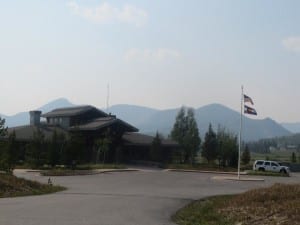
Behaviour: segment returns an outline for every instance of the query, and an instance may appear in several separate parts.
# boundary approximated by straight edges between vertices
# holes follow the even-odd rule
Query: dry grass
[[[65,190],[65,188],[64,187],[48,185],[39,183],[38,182],[26,180],[22,178],[18,178],[12,175],[8,174],[0,174],[0,197],[14,197],[18,196],[35,195],[45,194]]]
[[[300,225],[300,184],[276,184],[271,187],[259,189],[254,189],[234,197],[218,211],[229,219],[242,222],[243,225],[256,225],[260,224],[269,225],[273,224],[280,225]]]
[[[177,212],[173,217],[173,219],[177,224],[184,225],[264,225],[300,225],[300,184],[276,184],[271,187],[251,190],[242,194],[229,196],[217,196],[193,202]]]

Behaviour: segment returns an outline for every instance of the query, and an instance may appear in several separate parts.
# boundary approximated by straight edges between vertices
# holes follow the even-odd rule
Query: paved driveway
[[[117,172],[86,176],[52,177],[53,184],[59,184],[68,187],[67,191],[48,195],[0,199],[0,225],[51,225],[55,224],[60,225],[168,225],[173,224],[169,218],[177,210],[189,202],[207,196],[219,194],[238,193],[256,187],[268,186],[276,182],[288,183],[289,182],[300,183],[300,175],[298,174],[290,178],[266,177],[266,181],[260,182],[217,180],[211,179],[216,174],[171,172],[155,170],[145,170],[136,172]],[[17,175],[45,182],[47,182],[47,177],[42,177],[35,173],[26,173],[18,170]]]

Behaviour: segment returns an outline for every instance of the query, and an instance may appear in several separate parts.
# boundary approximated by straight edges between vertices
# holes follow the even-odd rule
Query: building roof
[[[138,129],[127,123],[122,120],[115,118],[117,117],[108,116],[107,117],[103,117],[95,119],[91,121],[81,125],[70,127],[70,130],[76,130],[74,129],[85,131],[92,131],[104,128],[109,126],[113,124],[119,124],[127,129],[126,130],[126,131],[131,132],[137,132],[138,130]]]
[[[136,133],[126,132],[122,137],[123,140],[127,142],[127,145],[152,145],[152,144],[154,137],[152,136],[147,135],[139,133]],[[161,142],[163,146],[178,146],[178,143],[175,141],[168,139],[161,139]]]
[[[95,107],[88,105],[86,105],[84,106],[71,107],[61,108],[55,109],[47,113],[40,115],[43,117],[63,117],[76,116],[92,110],[97,112],[99,114],[99,118],[101,116],[108,116],[106,113],[100,110]]]
[[[68,135],[68,132],[60,127],[58,126],[50,126],[42,124],[38,126],[31,125],[21,126],[10,128],[8,130],[8,134],[13,133],[11,132],[15,131],[16,137],[17,140],[21,140],[26,141],[30,140],[34,137],[34,133],[39,129],[42,131],[45,136],[45,139],[51,139],[52,136],[55,129],[57,132],[58,133],[63,133],[67,139]]]

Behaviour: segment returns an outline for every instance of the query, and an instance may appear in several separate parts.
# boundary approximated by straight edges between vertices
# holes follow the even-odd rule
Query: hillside
[[[300,122],[295,122],[297,123],[282,123],[281,125],[285,128],[293,133],[300,133]]]
[[[144,107],[139,107],[140,112],[148,116],[142,116],[142,120],[139,115],[132,116],[131,111],[137,106],[130,106],[126,105],[127,111],[122,107],[114,108],[110,108],[111,112],[115,114],[119,117],[131,123],[140,129],[141,132],[149,134],[153,134],[157,131],[161,132],[165,137],[169,134],[175,121],[176,115],[179,109],[159,110],[155,110]],[[195,117],[197,121],[201,136],[203,137],[210,123],[212,124],[215,131],[219,125],[225,127],[232,132],[237,133],[239,132],[240,122],[240,114],[233,110],[220,104],[212,104],[195,109]],[[291,133],[273,120],[268,118],[261,120],[257,120],[246,117],[244,117],[244,135],[243,133],[244,140],[257,140],[263,138],[268,138],[280,136],[289,136]]]

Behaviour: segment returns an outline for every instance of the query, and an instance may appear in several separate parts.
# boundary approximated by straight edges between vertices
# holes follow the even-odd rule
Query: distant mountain
[[[117,104],[119,105],[114,105],[109,108],[108,111],[113,114],[117,116],[119,118],[131,124],[135,125],[140,124],[147,120],[153,115],[158,112],[160,111],[158,110],[147,107],[133,105],[121,104]]]
[[[13,127],[28,124],[29,122],[29,112],[21,112],[11,116],[2,115],[0,116],[6,120],[6,126],[11,127]],[[66,99],[64,98],[60,98],[50,102],[43,106],[37,109],[32,109],[35,110],[40,110],[44,113],[48,112],[56,108],[67,107],[74,106],[74,104],[73,104]]]
[[[293,133],[300,133],[300,122],[295,122],[297,123],[281,123],[282,126],[288,130]]]
[[[113,114],[139,128],[140,132],[148,134],[155,134],[157,130],[165,136],[169,135],[173,125],[179,108],[164,110],[158,110],[150,108],[130,105],[119,105],[110,107],[110,110]],[[220,104],[212,104],[195,109],[195,116],[202,138],[207,130],[210,122],[216,131],[219,125],[224,127],[234,133],[238,134],[240,127],[240,114],[233,110]],[[269,118],[261,120],[255,120],[247,117],[243,117],[244,124],[243,133],[244,140],[257,140],[263,138],[267,138],[283,136],[287,136],[292,133],[273,120]]]
[[[173,126],[179,108],[164,110],[159,110],[147,107],[121,104],[112,106],[107,110],[111,113],[114,114],[119,118],[135,126],[143,133],[150,134],[155,134],[157,130],[165,136],[169,134]],[[200,134],[203,137],[208,128],[210,122],[216,131],[219,125],[234,133],[238,134],[240,127],[240,114],[233,110],[220,104],[211,104],[195,109],[195,117],[199,128]],[[260,120],[244,117],[243,138],[248,141],[253,140],[291,135],[291,132],[270,118]],[[10,127],[27,124],[29,123],[29,112],[22,112],[24,113],[19,113],[13,116],[3,116],[6,120],[6,125]],[[56,108],[75,106],[71,102],[66,99],[62,98],[53,101],[39,108],[43,113],[48,112]]]

